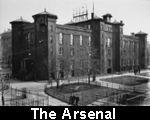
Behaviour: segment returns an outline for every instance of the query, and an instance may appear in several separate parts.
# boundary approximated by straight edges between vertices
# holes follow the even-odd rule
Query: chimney
[[[94,13],[91,13],[91,19],[94,19]]]
[[[121,23],[123,23],[122,19],[120,22]]]
[[[131,36],[135,36],[135,35],[132,31]]]

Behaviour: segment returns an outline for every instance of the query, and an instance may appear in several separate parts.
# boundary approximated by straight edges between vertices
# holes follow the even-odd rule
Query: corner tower
[[[146,52],[147,40],[147,33],[145,33],[141,31],[136,34],[134,35],[139,38],[139,60],[140,68],[143,69],[147,68],[147,56]]]
[[[35,32],[35,59],[34,57],[35,61],[35,79],[40,79],[38,80],[44,79],[48,79],[48,68],[46,64],[45,66],[45,63],[48,64],[48,57],[49,42],[51,38],[50,37],[52,34],[55,38],[55,32],[57,16],[53,14],[46,11],[46,9],[45,8],[44,12],[39,13],[32,16],[34,20]]]

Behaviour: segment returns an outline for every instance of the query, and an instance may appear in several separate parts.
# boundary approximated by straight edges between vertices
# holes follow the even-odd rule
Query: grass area
[[[83,83],[75,83],[71,84],[63,85],[58,89],[55,87],[51,87],[46,89],[45,92],[49,95],[60,100],[68,103],[69,102],[69,98],[71,94],[73,94],[78,95],[80,99],[79,101],[79,105],[84,105],[84,106],[89,104],[97,100],[98,99],[106,98],[106,97],[117,94],[121,91],[119,90],[114,89],[110,88],[104,87],[98,85]]]
[[[147,73],[141,73],[138,75],[150,77],[150,72],[145,72]]]
[[[148,79],[139,77],[129,76],[123,76],[119,77],[111,78],[103,79],[100,80],[110,82],[114,83],[126,85],[130,86],[139,85],[144,83],[148,83],[150,81]]]

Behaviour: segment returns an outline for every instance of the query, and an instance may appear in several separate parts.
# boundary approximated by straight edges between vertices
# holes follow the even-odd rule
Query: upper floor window
[[[106,46],[109,47],[111,47],[112,43],[112,39],[111,38],[107,38],[106,42]]]
[[[74,60],[71,60],[70,68],[71,70],[74,69]]]
[[[71,48],[71,56],[75,55],[74,54],[74,48]]]
[[[91,29],[91,25],[88,25],[88,29]]]
[[[103,30],[104,29],[104,25],[102,23],[101,25],[101,30]]]
[[[54,48],[50,47],[50,55],[54,54],[53,53],[53,49]]]
[[[137,43],[137,49],[139,49],[139,43]]]
[[[130,46],[130,41],[128,41],[128,49]]]
[[[53,36],[50,36],[50,43],[54,42],[53,41]]]
[[[29,44],[31,44],[31,33],[28,33],[27,37],[28,43]]]
[[[63,55],[63,48],[60,48],[59,51],[60,55]]]
[[[83,45],[83,37],[84,36],[80,35],[80,45]]]
[[[91,36],[89,36],[89,46],[91,46]]]
[[[125,41],[123,41],[123,48],[125,48]]]
[[[108,59],[108,64],[109,68],[111,65],[111,61],[112,60]]]
[[[53,25],[50,25],[50,32],[53,32]]]
[[[63,44],[63,36],[61,32],[59,35],[59,43],[62,44]]]
[[[73,45],[74,43],[73,34],[71,34],[70,37],[70,45]]]

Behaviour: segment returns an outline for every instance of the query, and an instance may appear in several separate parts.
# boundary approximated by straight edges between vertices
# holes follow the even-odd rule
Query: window
[[[112,47],[112,39],[110,37],[110,47]]]
[[[132,49],[134,49],[134,42],[132,42]]]
[[[53,53],[53,49],[54,48],[50,47],[50,55],[54,54]]]
[[[71,48],[71,56],[75,55],[74,54],[74,48]]]
[[[91,46],[91,36],[89,36],[89,46]]]
[[[73,39],[73,35],[71,33],[70,38],[70,45],[73,45],[74,43]]]
[[[112,60],[108,59],[108,64],[109,68],[111,65],[111,61]]]
[[[128,41],[128,48],[130,48],[130,41]]]
[[[91,29],[91,25],[88,25],[88,29]]]
[[[59,54],[62,55],[63,55],[63,48],[60,48],[59,50]]]
[[[53,43],[53,36],[50,36],[50,43]]]
[[[105,25],[101,24],[101,30],[103,30],[104,26]]]
[[[80,36],[80,44],[82,47],[83,43],[83,39],[81,34]]]
[[[28,33],[27,40],[28,38],[28,44],[31,44],[31,33]]]
[[[50,25],[50,32],[53,32],[53,25]]]
[[[123,43],[122,47],[125,48],[125,41],[123,41]]]
[[[137,49],[139,49],[139,43],[137,43]]]
[[[135,54],[133,50],[133,52],[133,57]]]
[[[74,60],[71,60],[70,70],[71,68],[71,70],[74,69]]]
[[[62,44],[63,44],[63,36],[61,32],[59,35],[59,43]]]
[[[109,38],[107,38],[106,45],[108,47],[112,46],[111,45],[111,39]]]
[[[81,59],[80,64],[80,68],[83,68],[83,61]]]

